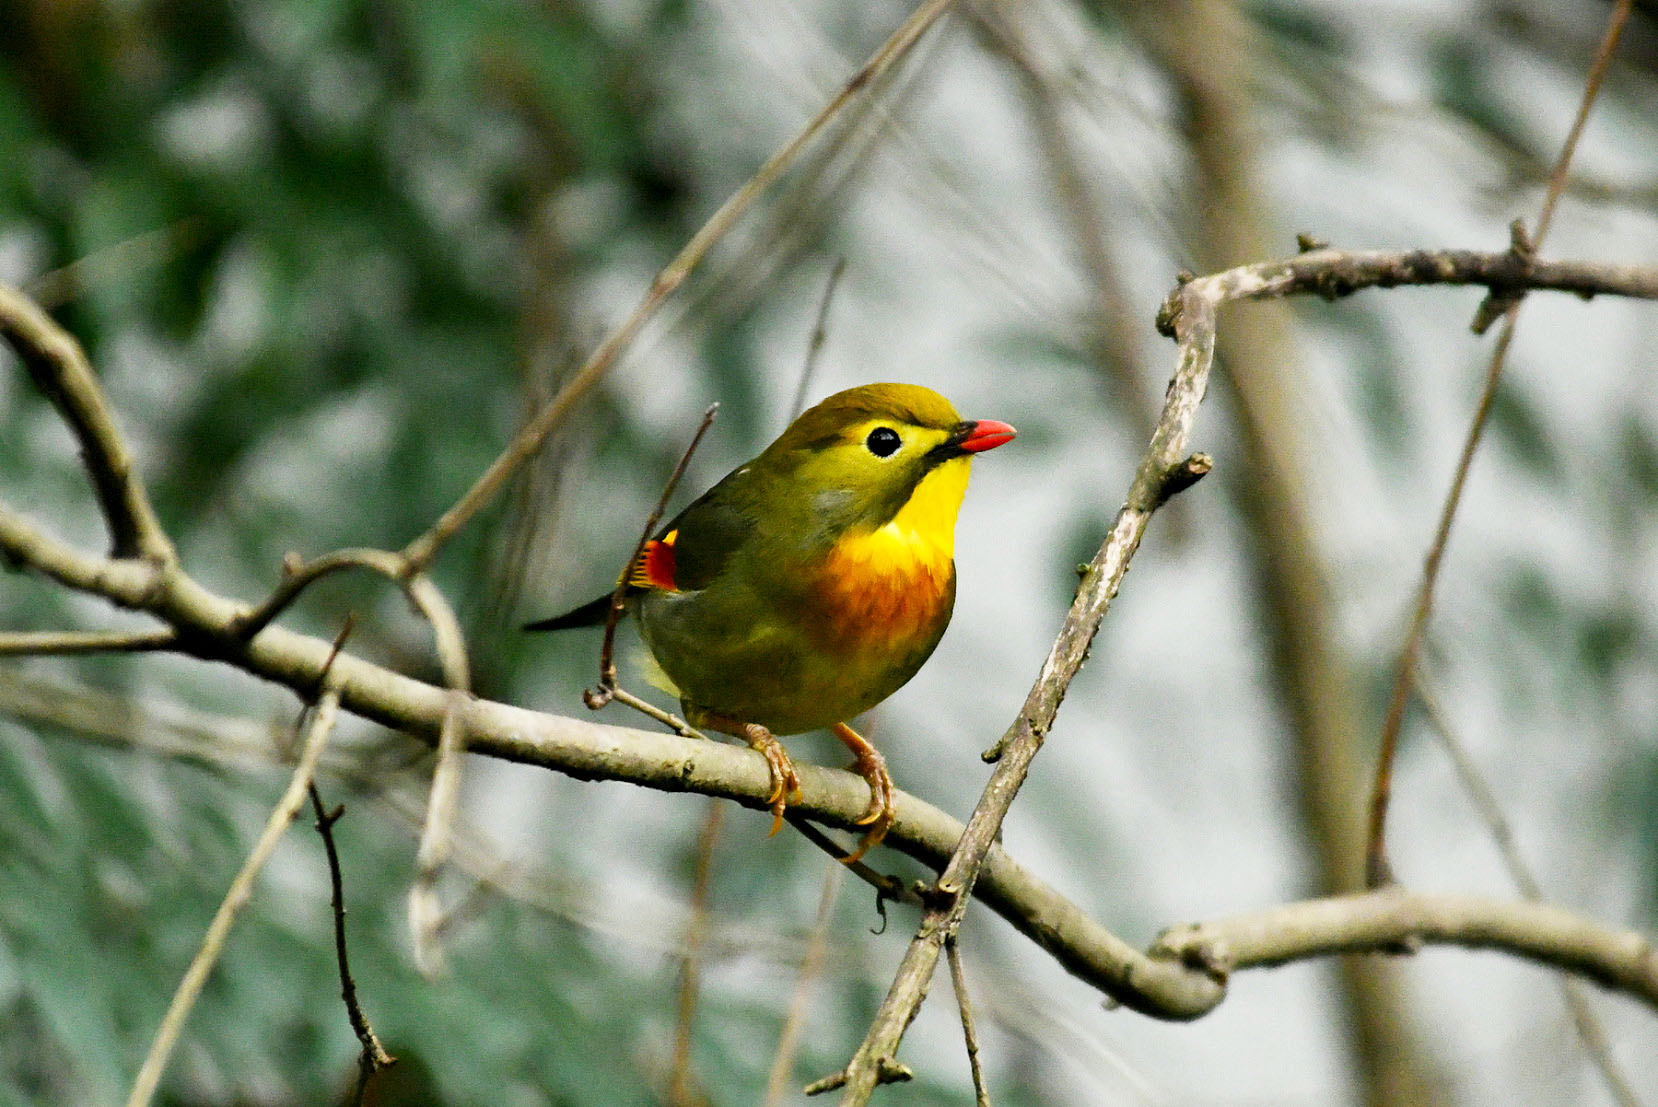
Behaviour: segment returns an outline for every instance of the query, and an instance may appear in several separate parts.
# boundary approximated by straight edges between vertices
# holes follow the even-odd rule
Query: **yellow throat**
[[[971,459],[963,457],[943,462],[922,479],[909,500],[888,523],[869,532],[844,536],[830,551],[822,575],[823,632],[831,636],[847,635],[862,636],[879,627],[879,639],[902,641],[937,625],[938,618],[948,616],[948,599],[954,584],[953,550],[955,522],[967,485]]]

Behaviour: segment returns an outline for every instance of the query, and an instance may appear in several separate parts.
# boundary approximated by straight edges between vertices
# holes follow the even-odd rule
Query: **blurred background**
[[[1505,248],[1510,219],[1534,216],[1611,7],[1601,0],[1189,0],[1164,4],[1047,2],[959,7],[721,244],[516,486],[442,554],[435,575],[467,625],[482,694],[583,717],[598,634],[526,637],[515,626],[584,601],[611,581],[705,405],[723,403],[678,503],[757,451],[787,423],[830,270],[845,258],[809,398],[872,379],[921,382],[1021,436],[978,464],[958,532],[959,600],[951,632],[922,674],[865,722],[902,788],[965,818],[990,771],[977,758],[1011,720],[1126,489],[1174,359],[1151,321],[1175,274],[1288,255],[1303,230],[1338,246]],[[285,552],[404,544],[451,504],[716,206],[813,114],[908,12],[894,3],[0,0],[0,278],[26,287],[88,347],[190,572],[249,601],[270,590]],[[1467,328],[1481,293],[1441,287],[1226,309],[1219,371],[1193,437],[1217,471],[1158,517],[1005,830],[1013,853],[1126,938],[1353,885],[1359,805],[1415,586],[1491,346]],[[357,724],[332,746],[321,790],[349,811],[339,826],[354,969],[367,1014],[401,1064],[381,1081],[378,1103],[761,1103],[832,861],[756,813],[730,808],[712,847],[704,915],[691,908],[708,801],[471,759],[455,862],[446,878],[448,975],[428,982],[413,967],[404,912],[431,759],[419,743]],[[1407,717],[1390,826],[1394,865],[1410,887],[1514,896],[1514,883],[1443,746],[1448,732],[1485,774],[1548,898],[1614,926],[1653,930],[1658,901],[1658,315],[1650,305],[1531,296],[1446,564],[1425,658],[1434,708]],[[213,911],[284,783],[295,701],[236,672],[159,655],[0,662],[0,1103],[119,1103]],[[997,1104],[1625,1103],[1589,1061],[1553,975],[1503,956],[1433,948],[1405,960],[1312,963],[1240,975],[1221,1009],[1189,1026],[1113,1011],[988,911],[971,912],[962,939]],[[357,1048],[337,995],[325,862],[315,833],[289,832],[196,1010],[163,1085],[168,1104],[313,1104],[348,1096]],[[1546,255],[1658,264],[1658,27],[1639,3],[1579,152]],[[833,901],[783,1101],[846,1062],[894,971],[915,920],[849,880]],[[99,550],[105,538],[68,435],[8,353],[0,357],[0,497],[60,535]],[[333,578],[284,620],[326,637],[355,611],[354,650],[436,680],[427,629],[380,583]],[[918,1080],[877,1099],[926,1105],[972,1101],[957,1017],[942,975],[902,1049]],[[1630,999],[1588,994],[1627,1091],[1658,1103],[1658,1019]],[[9,630],[142,624],[13,572],[0,577],[0,625]],[[683,964],[695,951],[700,984],[680,1091],[672,1091]],[[837,743],[796,739],[796,757],[841,764]],[[909,878],[918,868],[879,850],[870,860]]]

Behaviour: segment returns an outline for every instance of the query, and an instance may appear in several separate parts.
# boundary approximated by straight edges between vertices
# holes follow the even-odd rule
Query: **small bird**
[[[738,467],[661,529],[626,573],[625,607],[636,613],[645,644],[677,692],[688,722],[741,738],[768,760],[775,835],[788,802],[799,798],[799,776],[777,737],[828,727],[850,750],[872,796],[858,824],[868,828],[847,863],[879,844],[895,818],[892,780],[881,754],[845,722],[888,698],[912,677],[933,652],[950,621],[955,596],[954,531],[973,456],[1013,440],[1015,428],[995,420],[962,420],[947,399],[925,387],[887,383],[861,386],[832,395],[804,413],[758,457]],[[526,630],[553,630],[603,624],[612,598],[608,594],[563,615],[529,624]]]

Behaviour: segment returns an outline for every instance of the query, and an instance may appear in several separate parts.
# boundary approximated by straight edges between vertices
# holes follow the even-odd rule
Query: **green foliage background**
[[[403,544],[446,508],[708,213],[799,120],[777,121],[781,92],[733,81],[744,40],[705,5],[348,0],[76,2],[0,1],[0,277],[26,285],[88,347],[188,565],[215,588],[250,599],[270,588],[284,552]],[[860,380],[915,376],[907,321],[869,306],[901,299],[908,214],[870,179],[952,219],[961,241],[919,248],[946,278],[1033,309],[978,328],[971,356],[945,347],[930,383],[1005,403],[1034,459],[1002,501],[1053,495],[1030,594],[1003,626],[1030,672],[1139,447],[1126,401],[1102,399],[1074,271],[1033,275],[991,250],[998,197],[904,145],[926,109],[964,94],[936,74],[957,65],[989,113],[1008,112],[1012,83],[959,26],[891,89],[898,137],[819,160],[685,291],[684,307],[647,335],[637,369],[586,403],[571,433],[437,563],[438,580],[467,621],[482,694],[569,712],[592,663],[590,640],[526,643],[511,627],[605,581],[708,396],[725,401],[719,436],[698,464],[702,484],[775,433],[831,255],[846,252],[871,288],[834,326]],[[120,1102],[181,972],[286,776],[276,757],[296,705],[227,672],[142,656],[0,665],[9,712],[0,711],[0,1103]],[[444,891],[461,909],[449,936],[450,971],[434,983],[414,971],[403,918],[428,759],[408,740],[357,728],[331,757],[324,794],[350,811],[340,826],[355,973],[370,1017],[400,1063],[377,1103],[657,1103],[665,1082],[698,804],[681,796],[643,807],[630,789],[475,770],[468,797],[475,812],[543,790],[532,851],[493,849],[483,823]],[[1489,618],[1501,628],[1461,675],[1522,713],[1542,700],[1611,734],[1584,780],[1535,804],[1583,804],[1584,848],[1629,874],[1610,920],[1651,927],[1658,898],[1658,750],[1650,720],[1656,577],[1646,544],[1658,491],[1658,418],[1647,404],[1614,411],[1588,442],[1524,376],[1503,393],[1493,427],[1497,472],[1592,512],[1584,529],[1619,579],[1573,576],[1568,555],[1502,564],[1485,599],[1451,612],[1452,635]],[[1519,4],[1488,26],[1446,20],[1421,36],[1365,30],[1317,4],[1252,4],[1264,47],[1267,114],[1292,129],[1307,159],[1339,160],[1364,143],[1347,126],[1367,108],[1340,77],[1375,42],[1395,42],[1429,94],[1417,108],[1471,151],[1490,194],[1484,238],[1530,202],[1576,88],[1527,100],[1511,72],[1580,73],[1580,60]],[[338,1102],[351,1087],[356,1047],[337,997],[321,843],[296,828],[261,884],[194,1016],[164,1085],[168,1104]],[[1388,536],[1385,597],[1363,589],[1372,554],[1335,543],[1342,581],[1361,597],[1354,653],[1375,704],[1384,695],[1391,627],[1440,488],[1434,484],[1467,382],[1435,408],[1406,370],[1424,340],[1388,306],[1366,300],[1303,312],[1352,422],[1323,428],[1325,446],[1352,429],[1381,489],[1424,506]],[[693,1062],[713,1103],[758,1103],[821,876],[821,857],[784,837],[762,846],[746,821],[718,852],[713,943]],[[1119,242],[1143,324],[1180,263],[1179,141],[1156,87],[1161,75],[1114,6],[1047,9],[1126,90],[1099,127],[1152,166],[1097,168],[1123,214]],[[1205,824],[1221,817],[1171,769],[1147,769],[1142,802],[1113,762],[1098,790],[1047,785],[1024,832],[1073,887],[1130,931],[1174,921],[1155,892],[1121,893],[1156,866],[1128,835],[1172,810]],[[998,1103],[1077,1102],[1112,1065],[1091,1052],[1094,996],[1045,976],[1000,932],[981,950]],[[9,361],[0,364],[0,498],[88,546],[103,540],[66,435]],[[898,915],[885,936],[862,890],[841,896],[830,967],[797,1070],[804,1080],[841,1066],[874,1008],[909,922]],[[423,627],[372,581],[321,587],[291,621],[323,636],[356,611],[356,648],[418,675],[435,676]],[[1583,190],[1602,218],[1575,238],[1621,258],[1618,227],[1651,233],[1653,164],[1634,153],[1627,173],[1588,171]],[[125,625],[123,618],[15,573],[0,577],[0,628]],[[893,5],[863,5],[822,17],[843,55],[779,62],[783,75],[818,74],[819,98],[902,17]],[[1651,139],[1652,25],[1643,15],[1610,100],[1615,150]],[[962,1103],[966,1070],[943,1018],[910,1046],[927,1059],[903,1103]],[[1282,213],[1369,246],[1388,235],[1335,191],[1310,198],[1273,179]],[[1016,701],[963,694],[938,711],[962,750],[987,745]],[[1200,681],[1176,693],[1093,671],[1073,697],[1097,705],[1209,698]],[[1034,191],[1030,127],[1016,124],[985,175],[1008,192]],[[1315,1034],[1299,1091],[1322,1102],[1348,1093],[1337,1046]],[[1179,548],[1131,582],[1124,601],[1152,622]],[[1215,499],[1184,521],[1239,555],[1238,515]],[[1289,862],[1260,878],[1260,897],[1304,893],[1306,877]],[[965,814],[981,778],[966,752],[951,809]],[[1383,244],[1430,245],[1463,210]],[[1650,315],[1609,356],[1653,347]],[[1260,645],[1223,613],[1217,634]],[[1074,483],[1051,493],[1042,464]],[[1224,465],[1229,431],[1209,423]],[[1605,5],[1574,4],[1590,27]],[[1157,1074],[1179,1101],[1181,1073]],[[1106,637],[1113,660],[1135,639]]]

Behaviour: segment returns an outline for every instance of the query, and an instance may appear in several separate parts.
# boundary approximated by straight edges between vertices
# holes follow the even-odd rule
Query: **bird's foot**
[[[857,825],[869,827],[850,855],[840,859],[843,863],[850,864],[860,859],[871,849],[882,841],[895,820],[895,787],[883,757],[874,747],[843,722],[832,727],[833,732],[854,755],[856,771],[869,783],[871,800],[864,813],[856,821]]]
[[[773,787],[767,802],[775,819],[768,836],[775,836],[782,827],[787,803],[801,800],[800,779],[791,759],[779,740],[766,727],[756,724],[740,724],[740,736],[755,750],[763,755],[768,763]]]
[[[800,801],[802,797],[799,777],[789,756],[777,738],[763,725],[746,722],[710,711],[686,705],[687,716],[698,726],[710,728],[740,738],[766,759],[773,787],[766,801],[775,819],[768,835],[775,836],[782,827],[787,804]]]

